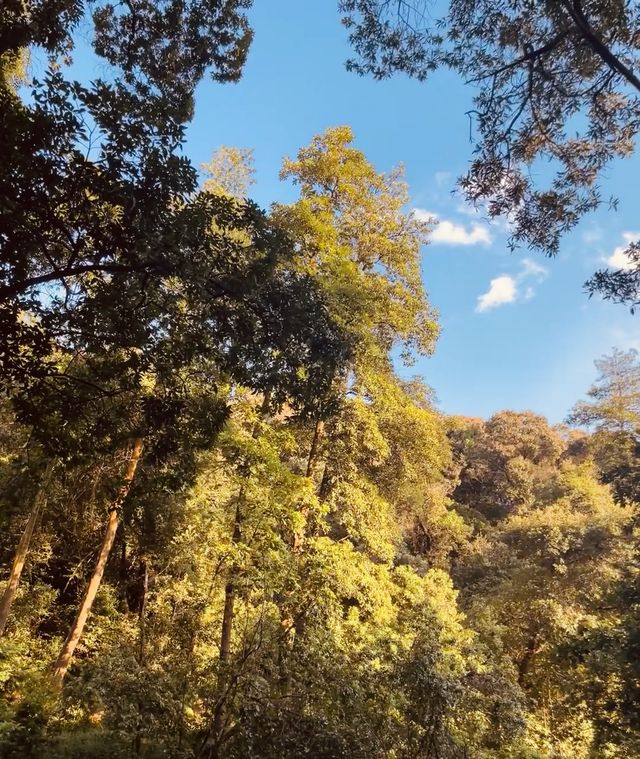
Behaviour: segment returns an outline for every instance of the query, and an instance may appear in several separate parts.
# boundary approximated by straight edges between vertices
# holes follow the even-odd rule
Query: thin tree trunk
[[[321,502],[325,501],[328,497],[330,493],[331,487],[331,474],[328,467],[326,463],[322,475],[318,492],[318,496]]]
[[[146,655],[146,629],[145,622],[149,576],[148,563],[145,561],[142,562],[143,575],[142,580],[142,594],[139,612],[139,641],[138,662],[141,668],[145,667]],[[138,725],[134,742],[134,749],[137,756],[140,756],[142,752],[142,734]],[[143,701],[139,700],[138,707],[139,719],[142,721],[144,705]]]
[[[225,601],[221,629],[219,659],[223,664],[229,661],[231,650],[231,639],[233,627],[234,615],[235,591],[235,583],[238,567],[231,567],[228,581],[225,587]],[[234,528],[232,539],[235,546],[241,541],[242,535],[241,529],[242,521],[242,514],[241,505],[244,498],[244,487],[242,487],[238,496],[234,521]]]
[[[227,713],[226,704],[228,693],[225,692],[225,685],[228,678],[226,670],[231,656],[231,643],[232,639],[237,578],[239,568],[234,563],[230,568],[227,582],[225,586],[225,599],[221,627],[219,656],[220,668],[217,703],[212,724],[205,741],[198,755],[198,759],[217,759],[223,736]],[[243,483],[237,496],[232,541],[235,546],[242,541],[242,504],[244,500],[245,487]],[[268,391],[264,397],[259,416],[252,430],[252,437],[257,440],[260,430],[259,422],[266,415],[270,401],[270,394]]]
[[[228,678],[227,668],[231,655],[231,643],[233,630],[236,587],[236,579],[238,571],[238,567],[234,565],[229,570],[229,578],[225,587],[225,598],[221,628],[219,658],[220,665],[218,695],[218,702],[214,713],[214,717],[208,737],[199,756],[211,759],[216,759],[223,734],[226,718],[226,706],[227,694],[225,690],[225,685]],[[237,499],[232,540],[235,546],[242,540],[242,513],[241,506],[244,496],[244,485],[240,491]]]
[[[115,537],[119,525],[121,508],[129,492],[143,450],[143,438],[136,438],[130,455],[126,474],[118,496],[111,508],[98,558],[91,578],[86,590],[76,617],[71,627],[52,670],[51,678],[54,685],[61,687],[75,650],[80,639],[99,588]]]
[[[18,591],[19,584],[30,546],[31,541],[38,519],[47,500],[47,490],[50,483],[56,462],[52,459],[47,466],[34,499],[30,515],[17,547],[8,581],[0,605],[0,638],[4,633],[12,606]]]
[[[535,655],[539,652],[537,645],[538,645],[539,633],[535,632],[528,641],[527,647],[518,665],[518,683],[521,687],[525,687],[525,682]]]
[[[316,474],[319,447],[324,435],[325,424],[323,420],[318,419],[315,424],[314,433],[308,457],[306,475],[308,478],[312,478]]]
[[[281,633],[278,651],[279,686],[282,695],[286,695],[290,688],[289,677],[286,668],[287,660],[293,649],[296,636],[302,630],[303,622],[300,617],[294,619],[291,609],[283,602],[281,606],[281,617],[280,621]],[[321,419],[316,419],[313,435],[307,461],[306,476],[317,487],[316,479],[319,467],[319,454],[325,431],[325,422]],[[292,549],[294,555],[302,553],[306,536],[304,526],[293,532]],[[304,506],[301,511],[305,525],[308,514],[308,509]]]
[[[142,579],[142,594],[139,613],[140,636],[139,643],[139,661],[140,665],[145,665],[146,633],[146,614],[147,598],[149,583],[149,571],[147,561],[142,561],[143,574]]]
[[[306,476],[310,480],[315,481],[317,475],[320,446],[324,437],[325,424],[323,420],[318,419],[315,424],[313,437],[307,461]],[[304,528],[301,530],[296,530],[293,536],[293,549],[294,553],[299,553],[302,549],[304,538]],[[308,512],[307,508],[303,507],[302,512],[302,516],[306,519]]]

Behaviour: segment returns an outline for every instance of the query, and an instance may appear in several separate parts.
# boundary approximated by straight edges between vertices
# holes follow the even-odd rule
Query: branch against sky
[[[524,244],[550,255],[557,254],[562,235],[576,225],[580,218],[603,203],[598,182],[610,161],[632,154],[640,123],[640,3],[582,0],[494,2],[490,0],[452,0],[441,9],[426,0],[343,0],[340,5],[355,55],[347,64],[348,69],[382,79],[400,71],[422,81],[436,69],[448,68],[458,72],[475,91],[473,110],[468,112],[473,155],[469,169],[459,182],[468,199],[485,207],[490,217],[505,216],[510,220],[512,245]],[[613,272],[599,272],[585,285],[590,292],[633,305],[638,303],[638,266],[632,246],[628,253],[635,267]]]

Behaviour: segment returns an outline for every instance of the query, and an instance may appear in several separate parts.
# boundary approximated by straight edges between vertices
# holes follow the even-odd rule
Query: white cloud
[[[540,284],[548,275],[548,269],[530,259],[526,258],[521,261],[521,270],[514,275],[503,274],[491,280],[488,291],[479,296],[475,311],[479,313],[520,300],[527,301],[531,300],[536,294],[535,288],[530,284],[525,287],[522,293],[519,286],[526,281],[533,279]]]
[[[491,241],[489,230],[484,226],[480,224],[473,224],[469,231],[462,226],[447,220],[439,221],[431,237],[432,242],[446,244],[467,246],[481,244],[489,244]]]
[[[623,232],[622,236],[624,241],[624,244],[615,248],[611,256],[604,260],[608,266],[617,269],[629,270],[635,268],[636,265],[631,261],[625,251],[630,244],[639,240],[640,240],[640,232]]]
[[[437,214],[428,211],[423,209],[418,208],[414,208],[412,211],[413,216],[414,216],[420,221],[427,224],[435,225],[438,221]]]
[[[484,224],[475,223],[469,228],[446,219],[441,219],[434,213],[421,209],[414,209],[413,213],[419,220],[434,224],[434,228],[430,237],[431,242],[435,244],[470,246],[480,244],[489,244],[491,240],[489,229]]]
[[[518,280],[524,279],[530,276],[535,278],[539,282],[545,279],[548,275],[548,269],[545,267],[530,259],[526,258],[522,260],[522,270],[517,276]]]
[[[485,293],[479,296],[476,308],[476,312],[483,312],[515,301],[517,296],[517,286],[514,278],[508,275],[501,275],[491,280],[489,290]]]

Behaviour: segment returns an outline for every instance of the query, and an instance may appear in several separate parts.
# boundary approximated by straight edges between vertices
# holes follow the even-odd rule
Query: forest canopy
[[[241,79],[251,41],[250,0],[7,1],[0,10],[0,618],[0,758],[295,759],[624,759],[640,755],[640,591],[638,531],[640,500],[640,358],[635,350],[616,349],[596,362],[597,379],[559,425],[532,411],[503,410],[484,418],[444,414],[423,378],[408,378],[415,359],[434,353],[440,318],[423,281],[422,254],[433,230],[412,209],[403,167],[383,172],[364,154],[350,126],[329,127],[282,161],[281,178],[293,187],[291,200],[262,208],[250,198],[255,174],[253,151],[224,145],[199,172],[186,154],[186,130],[197,106],[196,88],[208,78],[223,84]],[[342,0],[359,72],[381,78],[399,69],[421,79],[441,64],[494,84],[492,96],[479,89],[480,151],[463,186],[475,200],[489,200],[490,214],[512,214],[515,237],[554,253],[559,234],[599,200],[594,182],[611,157],[631,150],[637,119],[633,77],[634,4],[451,3],[447,28],[421,29],[407,3]],[[101,76],[77,82],[71,64],[88,24]],[[529,185],[523,167],[550,151],[561,165],[550,191]],[[592,280],[607,297],[637,303],[637,270],[627,269],[615,281]],[[561,129],[589,98],[587,137],[571,141]],[[48,62],[36,78],[28,62],[36,51]],[[546,129],[557,134],[553,146],[540,137]]]

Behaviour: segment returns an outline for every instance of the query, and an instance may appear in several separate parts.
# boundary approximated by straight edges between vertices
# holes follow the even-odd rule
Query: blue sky
[[[242,81],[235,85],[218,85],[206,80],[199,88],[194,121],[188,130],[187,153],[197,165],[206,161],[220,144],[254,148],[257,173],[253,196],[262,205],[295,199],[295,189],[277,180],[281,161],[328,127],[346,123],[355,130],[356,144],[381,171],[404,163],[414,208],[437,214],[440,221],[431,244],[423,252],[423,278],[431,299],[439,310],[442,333],[434,357],[419,360],[407,373],[421,375],[435,390],[443,412],[486,417],[499,409],[534,410],[558,423],[594,379],[593,361],[614,346],[640,348],[639,320],[622,307],[588,299],[582,288],[587,277],[624,242],[624,234],[640,232],[640,199],[636,191],[640,159],[632,158],[613,165],[603,183],[603,196],[614,193],[621,199],[617,213],[605,209],[589,217],[565,239],[559,256],[551,261],[528,251],[509,253],[501,224],[489,225],[450,194],[457,175],[463,173],[470,154],[468,110],[472,92],[452,75],[445,72],[422,84],[401,77],[380,83],[348,73],[343,66],[349,52],[345,30],[340,26],[336,0],[257,0],[250,15],[256,35]]]

